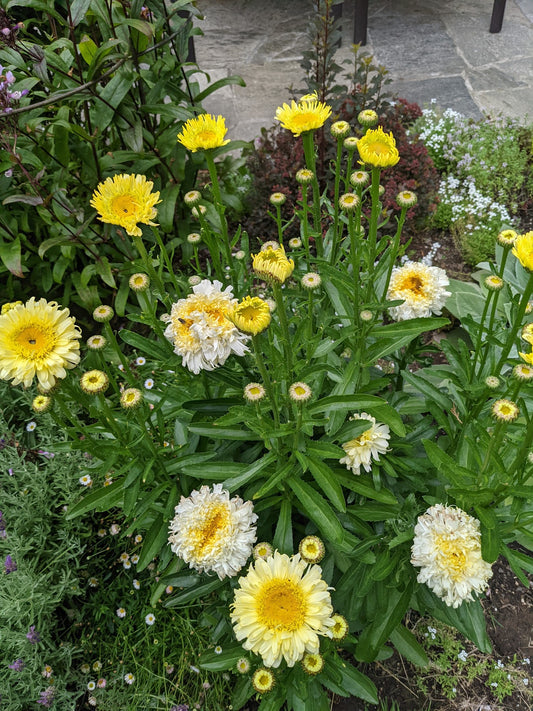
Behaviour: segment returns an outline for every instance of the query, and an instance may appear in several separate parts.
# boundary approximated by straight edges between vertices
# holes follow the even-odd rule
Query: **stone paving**
[[[393,90],[400,96],[423,105],[433,99],[443,108],[449,107],[477,119],[483,114],[495,115],[499,113],[522,120],[533,120],[533,0],[508,0],[501,33],[489,34],[492,0],[370,0],[369,6],[367,51],[389,70]],[[272,126],[276,107],[289,99],[288,87],[304,88],[301,56],[310,41],[306,33],[314,4],[308,0],[197,0],[197,6],[205,18],[196,22],[204,34],[195,38],[196,57],[200,68],[209,74],[211,82],[226,76],[240,75],[247,85],[222,88],[203,102],[208,112],[225,115],[231,138],[249,140],[259,135],[261,128]],[[343,7],[343,43],[336,55],[337,63],[350,59],[353,33],[352,2],[345,0]]]

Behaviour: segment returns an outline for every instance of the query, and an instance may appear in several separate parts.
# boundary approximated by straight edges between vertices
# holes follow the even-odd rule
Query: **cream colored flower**
[[[249,350],[245,344],[249,337],[239,331],[228,318],[238,300],[233,297],[231,285],[222,291],[222,282],[203,280],[193,288],[193,292],[185,299],[181,299],[172,306],[171,313],[161,317],[168,325],[165,331],[166,338],[173,343],[175,353],[183,357],[183,365],[196,374],[203,370],[213,370],[222,365],[232,353],[242,356]]]
[[[243,643],[243,648],[261,656],[266,667],[278,667],[284,659],[289,667],[293,667],[307,653],[318,654],[320,645],[319,636],[332,636],[331,629],[333,625],[331,600],[327,583],[321,578],[322,570],[318,565],[307,566],[298,554],[290,558],[276,551],[273,556],[265,560],[259,558],[250,567],[246,576],[239,579],[240,587],[236,589],[231,615],[237,640]]]
[[[212,489],[203,485],[200,490],[194,490],[188,498],[182,496],[169,527],[170,534],[168,538],[172,551],[193,568],[201,572],[215,572],[221,580],[227,577],[235,576],[245,564],[250,556],[256,539],[256,530],[254,525],[258,517],[253,512],[253,505],[250,501],[244,502],[239,497],[229,498],[229,492],[223,489],[221,484],[214,484]]]
[[[48,302],[43,298],[37,301],[32,296],[24,305],[18,302],[0,316],[0,379],[11,380],[13,385],[23,384],[26,388],[31,385],[35,376],[44,393],[51,390],[58,379],[66,378],[67,370],[74,368],[80,361],[79,340],[81,333],[75,323],[75,319],[69,315],[69,310],[60,308],[56,302]]]
[[[407,262],[404,266],[393,269],[386,299],[392,301],[404,299],[404,304],[389,308],[390,315],[394,320],[399,321],[422,317],[428,317],[434,314],[440,315],[447,298],[452,294],[444,288],[450,284],[445,271],[437,267],[430,266],[417,262]]]
[[[411,563],[421,569],[417,578],[419,583],[424,583],[449,606],[456,608],[464,601],[473,599],[472,592],[481,593],[485,590],[492,575],[491,566],[481,558],[481,538],[479,521],[458,508],[436,504],[419,517],[414,530],[414,539],[411,551]]]
[[[345,464],[347,469],[351,469],[358,476],[362,465],[366,472],[370,472],[372,467],[372,460],[379,461],[379,455],[387,452],[390,435],[390,430],[387,425],[376,423],[376,419],[372,416],[364,412],[353,414],[352,420],[368,420],[373,424],[358,437],[343,444],[342,447],[346,453],[346,456],[339,460],[341,464]]]

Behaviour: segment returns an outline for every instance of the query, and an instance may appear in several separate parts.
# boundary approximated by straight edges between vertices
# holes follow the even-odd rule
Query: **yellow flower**
[[[214,149],[225,145],[229,143],[229,139],[224,140],[227,130],[224,117],[220,115],[216,117],[209,114],[201,114],[200,116],[190,119],[185,123],[177,140],[193,153],[200,149],[203,150]]]
[[[121,406],[126,409],[131,409],[135,408],[141,404],[142,398],[142,394],[140,390],[136,388],[128,388],[123,391],[120,400]]]
[[[281,122],[282,127],[288,129],[297,137],[303,132],[317,129],[323,126],[325,122],[331,114],[331,108],[324,103],[316,100],[312,96],[310,101],[305,97],[298,103],[292,101],[290,106],[286,103],[281,107],[277,107],[275,119]]]
[[[381,126],[374,130],[368,130],[366,134],[358,141],[357,147],[361,158],[364,163],[377,167],[390,167],[396,165],[400,159],[395,140],[392,134],[392,132],[388,134],[384,132]]]
[[[319,563],[323,558],[325,554],[325,547],[323,542],[319,537],[312,535],[308,535],[299,543],[299,552],[303,560],[309,563]]]
[[[319,652],[319,635],[331,637],[331,629],[333,625],[331,600],[327,584],[321,577],[322,569],[316,565],[307,566],[298,554],[290,558],[276,551],[273,556],[265,560],[260,558],[250,565],[247,575],[239,579],[240,588],[236,588],[231,616],[237,641],[243,641],[243,648],[261,656],[266,667],[278,667],[284,658],[290,668],[301,660],[306,652],[314,654]]]
[[[265,301],[257,297],[246,296],[240,303],[235,306],[232,312],[228,317],[239,330],[247,334],[256,335],[263,331],[269,326],[271,319],[270,309]]]
[[[265,395],[265,389],[262,385],[258,383],[253,382],[246,385],[244,389],[244,398],[251,402],[254,401],[258,401],[262,399]]]
[[[509,247],[514,245],[517,234],[515,230],[507,229],[500,232],[497,237],[499,244],[505,247]]]
[[[14,308],[18,305],[22,304],[22,301],[16,301],[14,302],[9,302],[2,305],[1,314],[3,315]]]
[[[99,370],[92,370],[83,374],[80,380],[80,385],[82,389],[85,392],[89,394],[96,394],[104,392],[107,388],[109,384],[109,380],[106,374]]]
[[[337,641],[343,639],[347,636],[349,629],[348,622],[342,615],[338,614],[334,614],[332,617],[334,624],[331,630],[332,632],[332,639]]]
[[[533,271],[533,231],[531,231],[517,236],[512,250],[513,254],[520,262],[524,268],[530,271]]]
[[[36,375],[39,384],[45,393],[55,386],[56,379],[66,378],[66,370],[74,367],[80,362],[79,340],[81,333],[75,323],[75,319],[69,315],[69,310],[60,308],[56,302],[47,302],[44,298],[37,301],[32,296],[24,306],[21,302],[0,316],[0,379],[12,380],[14,385],[22,384],[28,388]]]
[[[492,414],[497,420],[505,422],[512,422],[519,416],[519,409],[515,403],[507,399],[499,399],[492,404]]]
[[[130,236],[142,236],[142,232],[137,223],[141,223],[154,226],[158,223],[151,221],[158,215],[154,206],[159,203],[159,192],[152,192],[153,182],[147,181],[145,175],[136,175],[122,174],[109,177],[97,187],[90,202],[91,206],[100,213],[98,217],[101,221],[123,227]]]
[[[134,291],[139,292],[143,292],[149,288],[150,284],[150,280],[147,274],[143,273],[135,273],[130,277],[129,282],[129,287]]]
[[[527,353],[519,352],[520,357],[527,363],[533,365],[533,351],[529,352],[531,353]]]
[[[276,281],[283,284],[289,276],[290,277],[294,268],[294,261],[287,258],[283,247],[282,246],[277,249],[270,247],[262,251],[256,255],[252,255],[253,261],[253,270],[262,278],[268,280]]]
[[[312,390],[306,383],[298,381],[292,384],[289,389],[289,396],[293,401],[298,402],[304,402],[308,400],[312,395]]]
[[[41,395],[37,395],[34,399],[32,403],[32,409],[36,412],[41,413],[47,411],[50,407],[52,401],[49,396]]]
[[[306,653],[303,658],[301,662],[303,668],[306,673],[312,676],[316,675],[320,673],[324,667],[324,658],[319,653],[313,654]]]
[[[252,684],[254,688],[258,693],[263,694],[268,692],[274,687],[275,683],[275,679],[274,675],[270,670],[263,668],[258,668],[252,676]]]

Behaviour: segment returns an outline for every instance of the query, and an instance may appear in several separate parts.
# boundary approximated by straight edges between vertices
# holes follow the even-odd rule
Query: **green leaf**
[[[95,264],[96,272],[106,284],[112,288],[116,289],[116,283],[113,275],[111,269],[107,256],[101,256],[96,260]]]
[[[157,208],[157,218],[163,232],[171,232],[174,226],[176,202],[181,189],[181,185],[170,185],[161,191],[161,202]]]
[[[429,660],[425,651],[416,638],[403,624],[399,624],[389,635],[390,640],[398,652],[400,654],[412,663],[420,667],[427,667]]]
[[[238,644],[230,644],[222,648],[222,652],[218,654],[213,651],[204,652],[200,657],[198,662],[198,666],[209,671],[223,671],[231,669],[235,666],[237,662],[244,654],[242,645]]]
[[[387,489],[383,488],[376,490],[371,479],[363,475],[355,475],[338,471],[336,475],[340,483],[345,487],[367,498],[373,499],[385,504],[398,505],[398,501],[392,492]]]
[[[376,611],[377,615],[370,624],[366,626],[359,637],[355,653],[356,658],[361,661],[368,662],[373,661],[395,627],[400,623],[408,609],[414,586],[414,580],[410,579],[403,591],[386,588],[385,593],[376,597],[386,600],[386,608],[380,608]]]
[[[148,37],[152,37],[154,32],[154,26],[148,22],[138,19],[134,19],[128,18],[122,20],[118,25],[126,25],[135,29],[143,34]]]
[[[268,467],[272,463],[276,460],[276,456],[273,452],[269,452],[251,465],[246,465],[245,469],[239,474],[224,481],[224,488],[228,490],[231,493],[251,480],[258,474]]]
[[[72,0],[70,7],[71,18],[72,20],[72,24],[75,28],[83,20],[91,4],[91,0]]]
[[[164,519],[164,515],[158,512],[143,541],[141,553],[136,568],[138,573],[146,568],[150,562],[154,559],[168,539],[168,526]]]
[[[483,607],[478,599],[471,602],[464,602],[457,608],[449,607],[424,585],[420,585],[413,600],[418,610],[423,614],[428,613],[444,623],[454,627],[474,643],[480,651],[490,655],[492,650],[486,629],[486,625]]]
[[[452,484],[459,487],[476,483],[472,475],[473,473],[463,467],[459,466],[455,460],[447,454],[434,442],[430,440],[424,439],[422,443],[431,462],[440,474],[444,474]]]
[[[166,347],[163,343],[154,341],[131,331],[124,329],[119,332],[119,334],[121,339],[128,344],[137,349],[144,354],[148,355],[154,359],[163,361],[167,364],[172,351],[170,346]]]
[[[13,241],[0,243],[0,258],[7,269],[14,275],[20,278],[24,278],[24,275],[22,271],[21,248],[20,238],[17,236]]]
[[[326,540],[339,545],[343,541],[344,535],[344,531],[332,508],[329,505],[310,485],[296,478],[288,477],[287,482],[296,495],[308,516],[317,526]]]
[[[240,441],[254,441],[262,439],[259,436],[247,430],[241,429],[236,429],[220,427],[216,425],[206,423],[204,424],[197,424],[189,425],[189,431],[194,434],[209,437],[213,439],[224,439]]]
[[[87,35],[83,35],[78,45],[79,52],[86,63],[90,65],[94,58],[96,54],[98,48],[95,42]]]
[[[281,503],[278,520],[275,533],[273,539],[273,547],[283,553],[289,555],[293,555],[293,533],[291,516],[292,508],[291,503],[288,499],[284,499]]]
[[[209,594],[224,585],[224,582],[217,578],[199,586],[195,586],[192,590],[188,590],[181,592],[164,602],[164,607],[175,607],[180,605],[184,605]]]
[[[40,196],[36,196],[21,194],[13,194],[15,195],[10,195],[5,198],[2,203],[3,205],[15,203],[19,202],[33,206],[35,206],[43,204],[43,200]]]
[[[450,412],[453,408],[453,403],[451,399],[444,394],[441,390],[426,379],[421,375],[412,373],[406,370],[402,371],[402,379],[408,383],[417,391],[424,395],[429,401],[434,403],[446,413]]]
[[[325,462],[311,456],[306,456],[305,460],[313,477],[324,493],[339,512],[346,512],[346,504],[342,488],[335,475],[335,474]]]
[[[97,108],[95,114],[95,123],[101,133],[108,127],[112,120],[115,110],[123,100],[132,86],[134,80],[133,75],[124,71],[118,70],[118,73],[113,76],[106,86],[95,95],[103,101],[97,102]]]
[[[247,675],[239,678],[234,685],[231,700],[231,706],[235,711],[239,711],[250,698],[254,695],[255,691],[250,677]]]
[[[232,75],[219,80],[218,80],[207,86],[203,91],[196,95],[195,99],[196,103],[200,103],[208,96],[215,91],[223,87],[231,84],[240,86],[245,87],[246,85],[245,81],[240,76],[236,75]]]
[[[90,492],[80,501],[68,510],[66,514],[66,519],[71,519],[84,514],[90,511],[106,511],[113,507],[121,505],[123,497],[123,481],[119,480],[108,486]]]
[[[494,563],[498,558],[500,554],[501,542],[500,532],[498,526],[487,527],[483,521],[481,521],[481,550],[483,559],[490,564]]]

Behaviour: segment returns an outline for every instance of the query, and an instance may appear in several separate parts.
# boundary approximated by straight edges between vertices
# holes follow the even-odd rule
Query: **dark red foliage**
[[[253,186],[247,206],[247,216],[242,223],[252,240],[264,241],[276,237],[274,221],[267,215],[270,193],[277,191],[285,193],[288,199],[282,209],[283,219],[290,219],[299,196],[299,186],[294,177],[296,172],[305,165],[302,142],[285,129],[274,127],[263,132],[248,160],[247,165],[253,180]],[[396,166],[383,170],[382,183],[386,190],[382,198],[384,210],[399,213],[395,198],[401,190],[412,190],[418,195],[418,204],[408,211],[405,234],[409,237],[409,227],[429,217],[436,207],[439,176],[424,145],[416,136],[408,137],[407,132],[421,112],[420,106],[399,98],[394,104],[381,104],[380,124],[385,131],[393,133],[401,159]],[[318,148],[317,170],[322,190],[331,176],[328,166],[335,160],[336,144],[327,130],[316,134],[317,143],[323,142]],[[343,102],[338,118],[349,122],[356,134],[362,133],[356,118],[360,107],[356,99],[349,97]],[[299,224],[294,220],[285,233],[286,239],[299,235]]]

